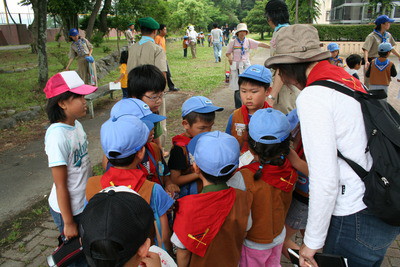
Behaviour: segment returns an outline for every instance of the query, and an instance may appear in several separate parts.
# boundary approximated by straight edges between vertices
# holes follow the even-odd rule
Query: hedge
[[[360,24],[354,25],[318,25],[314,24],[313,26],[318,30],[321,41],[364,41],[368,34],[372,32],[375,26],[376,25],[364,25],[366,24],[358,25]],[[395,39],[400,39],[400,24],[392,24],[389,31]]]

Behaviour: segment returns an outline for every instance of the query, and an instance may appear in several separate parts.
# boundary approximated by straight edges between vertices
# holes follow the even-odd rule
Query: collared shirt
[[[154,43],[154,41],[151,37],[143,36],[141,40],[137,43],[133,44],[129,49],[129,55],[127,65],[127,74],[134,68],[140,65],[150,64],[155,66],[159,68],[163,72],[167,72],[167,67],[166,54],[164,50],[158,45]]]
[[[69,54],[69,58],[82,57],[88,55],[91,49],[92,51],[93,47],[93,46],[87,39],[80,37],[77,42],[72,42],[71,45]]]
[[[229,187],[226,183],[223,183],[219,184],[214,184],[208,185],[204,187],[203,188],[202,192],[201,193],[215,192],[227,189],[229,189]]]
[[[163,37],[159,35],[158,34],[155,38],[155,43],[163,48],[163,49],[166,53],[166,42],[165,37]]]

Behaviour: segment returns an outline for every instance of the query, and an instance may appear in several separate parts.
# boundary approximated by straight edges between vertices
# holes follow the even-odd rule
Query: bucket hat
[[[249,33],[247,26],[245,23],[239,23],[237,26],[236,34],[237,36],[238,32],[243,31],[247,31],[245,32]]]
[[[320,46],[320,42],[318,32],[316,28],[310,25],[301,24],[297,24],[281,28],[275,40],[274,47],[276,50],[275,56],[268,58],[264,63],[266,67],[276,64],[282,64],[299,63],[319,61],[330,57],[330,51],[323,51]]]

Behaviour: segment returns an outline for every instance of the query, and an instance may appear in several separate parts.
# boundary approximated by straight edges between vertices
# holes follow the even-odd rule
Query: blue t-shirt
[[[174,201],[165,191],[159,184],[154,184],[154,186],[150,201],[150,205],[154,213],[154,214],[158,214],[159,218],[160,217],[166,213],[169,208],[173,205]]]

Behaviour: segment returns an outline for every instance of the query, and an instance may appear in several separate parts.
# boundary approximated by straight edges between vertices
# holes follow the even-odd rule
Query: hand
[[[65,71],[69,71],[69,67],[67,67],[66,66]]]
[[[180,191],[179,185],[178,187],[177,185],[172,183],[165,186],[165,190],[173,199],[173,196],[176,194],[174,193],[179,193]]]
[[[120,80],[115,80],[114,83],[118,83],[119,81]]]
[[[300,259],[299,257],[299,262],[301,267],[318,267],[318,265],[315,260],[314,257],[314,256],[317,251],[318,250],[308,248],[304,243],[303,243],[300,249],[299,253]]]
[[[143,261],[140,263],[145,265],[143,266],[150,267],[161,267],[161,260],[158,254],[153,252],[148,252],[147,256],[141,260]]]
[[[78,225],[74,222],[68,224],[64,224],[64,235],[67,240],[72,239],[74,237],[78,236]]]
[[[232,65],[233,61],[234,60],[230,59],[228,60],[230,65]]]
[[[370,62],[366,61],[365,64],[365,70],[369,70],[368,69],[370,65]]]

